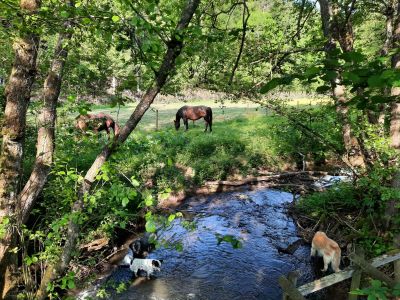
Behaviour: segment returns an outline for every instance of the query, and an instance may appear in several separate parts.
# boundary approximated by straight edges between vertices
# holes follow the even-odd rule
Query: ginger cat
[[[332,269],[336,272],[340,271],[339,267],[341,258],[341,250],[338,244],[333,240],[327,237],[326,233],[319,231],[315,233],[312,241],[311,256],[315,256],[317,254],[323,257],[324,265],[323,272],[326,272],[330,262]]]

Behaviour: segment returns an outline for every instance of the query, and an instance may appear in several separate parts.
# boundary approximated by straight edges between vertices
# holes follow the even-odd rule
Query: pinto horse
[[[205,122],[205,132],[207,131],[208,125],[211,133],[212,131],[212,110],[210,107],[204,106],[183,106],[178,110],[176,114],[176,118],[174,121],[175,127],[177,131],[180,127],[180,120],[182,117],[186,130],[188,130],[188,120],[197,120],[201,118],[204,118]]]
[[[95,114],[80,115],[76,118],[76,122],[75,127],[85,133],[88,130],[92,130],[96,133],[103,130],[107,131],[108,139],[110,139],[110,129],[113,129],[114,133],[114,137],[119,134],[119,127],[118,125],[111,116],[103,113],[99,113]]]

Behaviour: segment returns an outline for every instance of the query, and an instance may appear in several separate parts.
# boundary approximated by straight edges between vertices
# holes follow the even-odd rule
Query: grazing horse
[[[119,133],[119,127],[118,125],[111,116],[103,113],[99,113],[95,114],[80,115],[76,118],[76,122],[75,127],[85,133],[88,130],[92,130],[96,133],[105,129],[110,140],[110,129],[112,128],[114,132],[114,136],[117,136]]]
[[[201,118],[204,118],[205,122],[205,132],[207,131],[208,125],[211,133],[212,131],[212,110],[210,107],[204,106],[183,106],[178,110],[176,114],[176,118],[174,121],[176,130],[180,129],[180,119],[182,118],[184,124],[186,128],[187,131],[188,129],[188,120],[197,120]]]

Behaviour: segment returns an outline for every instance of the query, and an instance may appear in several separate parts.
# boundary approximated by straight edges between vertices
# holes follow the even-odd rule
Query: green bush
[[[350,235],[355,237],[357,240],[369,254],[378,255],[387,251],[392,247],[393,237],[395,234],[400,232],[400,215],[394,217],[391,222],[393,228],[385,233],[383,229],[387,224],[385,213],[387,202],[391,200],[396,200],[398,206],[400,203],[400,191],[390,186],[395,170],[390,168],[383,168],[379,166],[372,169],[370,172],[353,183],[340,183],[322,192],[317,192],[301,198],[297,205],[297,209],[302,212],[323,223],[329,223],[337,217],[346,219],[353,229],[349,231]],[[344,237],[349,228],[346,225],[341,233]]]

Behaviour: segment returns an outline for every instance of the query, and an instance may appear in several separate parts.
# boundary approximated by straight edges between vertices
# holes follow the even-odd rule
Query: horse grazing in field
[[[201,118],[204,118],[205,122],[205,132],[207,131],[208,125],[211,133],[212,131],[212,110],[210,107],[204,106],[183,106],[178,110],[176,114],[176,118],[174,121],[175,127],[177,131],[180,127],[180,119],[182,118],[184,124],[186,128],[187,131],[188,129],[188,120],[197,120]]]
[[[107,131],[108,139],[110,139],[110,129],[113,129],[114,137],[119,134],[119,127],[118,125],[111,116],[103,113],[99,113],[95,114],[80,115],[76,118],[76,122],[75,127],[85,133],[88,130],[92,130],[96,133],[103,130]]]

